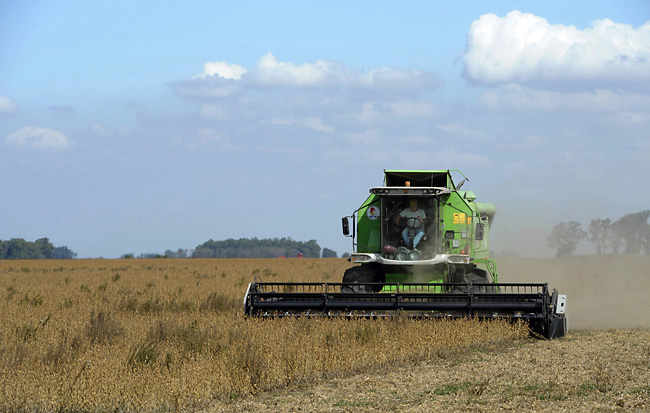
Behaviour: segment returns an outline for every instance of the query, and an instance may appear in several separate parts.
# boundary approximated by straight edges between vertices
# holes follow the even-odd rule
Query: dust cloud
[[[570,329],[630,328],[635,327],[650,328],[650,257],[630,256],[588,256],[564,258],[497,258],[500,283],[535,282],[547,282],[550,290],[556,289],[561,294],[567,294],[567,311]]]

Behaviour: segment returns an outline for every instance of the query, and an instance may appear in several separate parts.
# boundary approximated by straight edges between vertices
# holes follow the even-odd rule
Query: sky
[[[555,223],[577,220],[586,229],[592,219],[613,219],[650,208],[650,16],[650,1],[416,1],[401,3],[382,1],[246,1],[232,2],[110,1],[0,1],[0,172],[2,177],[0,239],[22,238],[31,241],[47,236],[55,246],[67,246],[84,259],[192,248],[210,239],[290,237],[300,241],[312,240],[340,254],[352,251],[352,241],[341,234],[340,217],[351,214],[366,198],[370,188],[382,185],[383,169],[460,170],[469,180],[463,188],[474,191],[478,201],[497,204],[491,235],[492,250],[527,256],[553,256],[544,240]]]

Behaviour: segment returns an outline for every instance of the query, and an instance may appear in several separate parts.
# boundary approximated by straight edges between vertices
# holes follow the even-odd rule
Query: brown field
[[[650,293],[650,257],[626,257],[587,257],[560,259],[539,259],[505,258],[498,259],[501,282],[548,282],[550,287],[568,295],[568,312],[572,330],[566,338],[550,341],[529,339],[519,340],[509,345],[487,350],[481,349],[440,356],[414,364],[402,364],[279,391],[266,392],[256,397],[216,405],[209,411],[328,411],[345,412],[368,411],[410,411],[415,412],[448,411],[488,412],[499,411],[650,411],[650,307],[646,298]]]
[[[271,411],[522,410],[566,409],[571,410],[641,410],[649,408],[650,316],[644,297],[650,290],[649,258],[633,257],[564,259],[499,259],[500,282],[546,282],[568,296],[571,329],[602,329],[574,331],[567,338],[548,342],[528,339],[522,327],[499,323],[455,322],[420,322],[400,319],[380,321],[306,320],[243,320],[241,303],[247,283],[256,275],[268,281],[339,281],[348,263],[342,259],[140,260],[0,261],[0,410],[146,410]]]
[[[397,365],[412,364],[475,349],[495,348],[525,337],[525,328],[500,322],[480,323],[469,320],[438,322],[420,322],[402,319],[377,321],[367,320],[244,320],[242,314],[242,302],[246,286],[255,276],[278,281],[339,281],[343,272],[350,264],[341,259],[160,260],[143,260],[4,261],[0,264],[0,410],[183,410],[205,408],[227,401],[231,408],[239,399],[265,391]]]

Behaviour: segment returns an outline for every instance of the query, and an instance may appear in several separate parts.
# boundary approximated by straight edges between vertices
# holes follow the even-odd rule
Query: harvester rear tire
[[[379,283],[384,281],[381,276],[379,269],[370,264],[366,264],[362,265],[356,266],[350,268],[345,271],[342,281],[343,283],[358,284],[361,285],[343,285],[340,292],[347,293],[369,293],[381,291],[381,285],[373,286],[375,285],[363,285],[366,283]]]

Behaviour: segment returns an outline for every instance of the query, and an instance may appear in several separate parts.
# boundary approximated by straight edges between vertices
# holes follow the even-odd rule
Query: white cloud
[[[323,60],[319,60],[314,63],[305,63],[297,65],[291,62],[280,62],[272,53],[268,53],[258,61],[254,70],[251,74],[253,84],[260,86],[323,86],[328,83],[335,83],[340,78],[344,76],[346,71],[342,66],[334,62]]]
[[[36,149],[63,149],[69,147],[72,142],[65,134],[49,128],[29,127],[25,127],[8,135],[5,142],[17,146],[24,146]]]
[[[225,79],[239,80],[247,71],[244,67],[236,64],[230,64],[225,61],[219,62],[208,62],[204,64],[204,71],[200,74],[193,77],[196,78],[203,78],[215,76]]]
[[[9,97],[0,95],[0,113],[14,113],[18,112],[17,104],[11,99]]]
[[[249,71],[241,66],[224,62],[209,62],[205,64],[204,71],[188,80],[176,84],[176,90],[185,96],[194,97],[224,98],[246,88],[312,88],[333,87],[357,89],[369,89],[394,91],[430,89],[440,85],[441,81],[435,73],[419,70],[403,70],[388,68],[374,69],[366,73],[350,71],[344,64],[326,60],[318,60],[313,63],[297,63],[280,61],[271,53],[267,53],[258,61],[253,69]]]
[[[473,82],[489,84],[508,83],[528,83],[542,85],[552,85],[592,87],[596,85],[621,85],[650,81],[650,21],[636,29],[626,24],[616,23],[608,19],[594,21],[590,27],[583,30],[560,24],[551,25],[543,18],[527,13],[512,11],[502,18],[488,13],[472,23],[467,38],[467,47],[463,57],[465,77]]]

